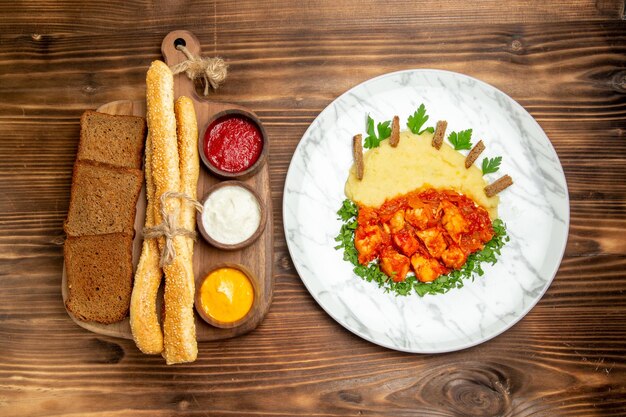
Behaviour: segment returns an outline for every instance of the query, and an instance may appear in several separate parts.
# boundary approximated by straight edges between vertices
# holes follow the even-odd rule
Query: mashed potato
[[[409,131],[401,132],[398,147],[392,148],[389,144],[389,140],[382,141],[379,147],[367,151],[364,156],[364,176],[362,180],[357,180],[355,164],[351,167],[345,189],[346,197],[359,204],[372,207],[379,207],[388,199],[414,190],[431,188],[438,189],[451,189],[467,196],[488,211],[492,220],[497,217],[498,196],[487,198],[484,189],[487,184],[479,168],[475,166],[465,169],[465,156],[444,142],[440,151],[431,146],[432,134],[427,132],[418,136]]]

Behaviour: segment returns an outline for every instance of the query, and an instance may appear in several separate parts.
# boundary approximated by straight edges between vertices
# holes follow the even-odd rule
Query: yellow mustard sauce
[[[200,295],[201,307],[205,314],[217,321],[224,323],[231,323],[241,319],[249,312],[252,306],[254,298],[254,289],[248,277],[242,272],[236,268],[224,267],[211,272],[205,279],[200,290]]]

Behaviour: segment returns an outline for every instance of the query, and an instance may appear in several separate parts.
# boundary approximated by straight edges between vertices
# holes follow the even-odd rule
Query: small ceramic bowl
[[[227,250],[238,250],[246,247],[253,243],[261,235],[264,230],[267,218],[267,210],[258,192],[246,183],[232,180],[220,182],[211,187],[200,202],[203,207],[208,198],[216,191],[224,187],[235,186],[242,187],[251,193],[255,198],[258,204],[260,211],[260,222],[255,232],[250,237],[243,241],[231,244],[218,241],[211,237],[204,223],[202,214],[196,215],[197,227],[202,237],[210,244],[218,249]]]
[[[260,295],[259,294],[257,279],[250,270],[241,264],[229,263],[220,263],[211,268],[196,285],[195,302],[194,301],[195,308],[201,318],[210,325],[220,328],[232,328],[240,326],[252,318],[256,313],[258,303]],[[248,312],[240,319],[233,322],[222,322],[208,315],[202,307],[201,294],[202,285],[211,273],[221,268],[226,268],[230,268],[237,269],[243,273],[249,280],[253,289],[253,302]]]
[[[217,113],[210,118],[198,138],[198,146],[199,154],[203,163],[212,174],[221,179],[239,179],[241,180],[249,178],[258,172],[266,161],[269,145],[266,132],[260,120],[253,113],[239,109],[230,109]],[[210,162],[204,152],[205,144],[205,136],[215,123],[232,117],[242,117],[252,122],[259,130],[261,134],[262,144],[261,152],[255,163],[243,171],[234,173],[221,170]]]

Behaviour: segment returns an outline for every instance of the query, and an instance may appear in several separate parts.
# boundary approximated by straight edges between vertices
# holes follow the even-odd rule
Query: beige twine
[[[188,60],[175,65],[171,70],[175,75],[180,73],[185,72],[188,77],[193,80],[201,77],[204,81],[204,96],[207,96],[209,92],[209,86],[216,90],[222,82],[226,79],[227,73],[227,65],[223,59],[218,57],[212,58],[202,58],[198,56],[194,56],[184,45],[178,45],[176,48],[185,54]]]
[[[177,227],[177,222],[180,211],[176,210],[171,213],[167,213],[166,206],[166,200],[169,198],[182,198],[184,202],[192,204],[198,212],[202,212],[202,205],[196,200],[184,193],[169,191],[162,193],[160,200],[161,207],[160,210],[163,221],[161,224],[151,227],[146,227],[143,229],[144,239],[150,239],[154,238],[165,237],[165,245],[162,252],[160,262],[161,267],[171,264],[176,255],[173,239],[176,236],[182,236],[192,238],[195,242],[196,238],[196,233],[195,231]]]

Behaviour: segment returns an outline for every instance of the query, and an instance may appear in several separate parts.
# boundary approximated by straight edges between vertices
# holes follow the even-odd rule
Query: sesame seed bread
[[[142,154],[146,132],[145,119],[141,117],[121,115],[111,115],[88,110],[84,112],[81,118],[81,125],[80,138],[77,159],[85,161],[93,161],[119,167],[140,169],[142,162]]]
[[[132,236],[134,232],[134,222],[136,211],[136,203],[143,183],[143,174],[141,170],[124,168],[116,168],[89,162],[77,161],[74,168],[69,210],[67,219],[64,225],[65,232],[70,236],[80,236],[113,233],[126,233]]]
[[[132,262],[132,235],[117,233],[91,236],[68,237],[65,243],[64,250],[68,291],[68,297],[66,301],[66,307],[73,315],[82,320],[108,324],[120,321],[127,315],[131,297],[133,267]]]
[[[152,145],[151,171],[155,189],[154,200],[155,204],[155,223],[162,222],[159,200],[162,194],[168,191],[181,191],[181,182],[174,102],[174,82],[172,72],[164,62],[154,61],[149,68],[146,78],[147,122]],[[164,346],[162,354],[168,364],[191,362],[197,359],[197,347],[194,311],[194,301],[195,289],[191,250],[184,236],[174,236],[173,241],[176,255],[170,264],[164,265],[165,285],[164,293],[165,313],[163,324]],[[180,199],[168,199],[165,203],[169,212],[180,212]],[[161,238],[159,245],[164,244]]]

